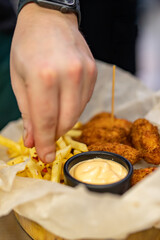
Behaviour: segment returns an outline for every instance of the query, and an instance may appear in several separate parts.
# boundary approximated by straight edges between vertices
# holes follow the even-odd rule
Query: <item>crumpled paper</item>
[[[0,152],[0,216],[6,215],[13,209],[18,213],[36,222],[51,232],[67,239],[121,239],[134,232],[160,225],[160,196],[159,192],[160,186],[160,168],[121,196],[115,195],[109,193],[101,194],[90,192],[82,186],[74,188],[60,184],[42,180],[17,177],[16,172],[23,169],[26,163],[19,164],[16,166],[9,167],[5,163],[8,159],[6,153],[6,149],[1,147]],[[123,117],[130,120],[135,120],[136,118],[143,117],[148,113],[148,119],[159,125],[160,113],[158,115],[157,107],[154,108],[155,104],[159,102],[159,94],[156,94],[146,88],[133,76],[117,68],[116,73],[115,98],[115,114],[119,117]],[[92,98],[81,118],[84,121],[88,120],[94,114],[101,111],[110,111],[111,101],[112,66],[99,62],[98,63],[99,74],[94,93]],[[2,132],[3,135],[16,140],[22,135],[22,122],[18,121],[9,124]],[[143,162],[138,165],[143,166]]]

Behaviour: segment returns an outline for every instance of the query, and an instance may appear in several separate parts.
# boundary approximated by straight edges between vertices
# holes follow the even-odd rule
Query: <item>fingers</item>
[[[12,87],[17,99],[18,105],[22,115],[24,128],[23,136],[24,140],[24,143],[26,147],[33,147],[34,145],[33,129],[31,120],[30,115],[29,107],[28,103],[28,99],[26,89],[24,82],[18,74],[12,64],[11,62],[11,68],[10,66],[11,71]]]
[[[81,61],[77,59],[74,59],[66,68],[63,72],[63,76],[61,73],[60,95],[59,117],[58,121],[57,132],[57,138],[58,138],[63,135],[70,129],[71,129],[78,119],[79,116],[81,111],[81,98],[83,83],[84,72],[83,71],[83,65]]]
[[[97,77],[97,69],[96,65],[95,60],[87,44],[84,42],[85,44],[79,46],[79,50],[81,53],[83,58],[84,68],[84,79],[82,93],[82,111],[83,111],[86,104],[90,99],[92,95],[94,88]],[[81,34],[81,38],[83,39],[83,37]]]
[[[57,124],[58,114],[58,108],[59,104],[58,100],[59,94],[58,90],[59,88],[58,83],[58,79],[53,69],[46,69],[39,70],[37,74],[27,77],[29,78],[28,83],[28,89],[27,89],[29,100],[32,121],[34,133],[34,137],[36,150],[41,160],[47,163],[52,162],[55,157],[55,141]]]
[[[21,111],[24,123],[24,138],[25,146],[30,147],[34,147],[34,142],[38,154],[42,161],[47,162],[52,162],[55,157],[55,143],[56,137],[58,138],[68,131],[76,122],[79,116],[90,97],[92,92],[96,77],[96,70],[94,61],[88,57],[88,62],[83,63],[83,61],[77,58],[64,70],[58,71],[52,68],[38,69],[37,73],[33,75],[33,70],[31,76],[26,75],[25,85],[24,82],[11,66],[12,84],[17,98],[20,110]]]
[[[97,70],[96,65],[94,59],[90,58],[86,56],[83,58],[86,59],[85,64],[84,79],[83,83],[82,96],[82,104],[81,113],[84,109],[84,108],[89,101],[92,95],[94,88],[97,77]]]
[[[89,100],[92,94],[97,74],[94,60],[90,58],[85,56],[84,58],[75,58],[65,71],[64,70],[65,76],[61,76],[62,80],[60,88],[60,98],[59,117],[57,127],[57,138],[65,134],[68,130],[72,128],[77,121],[84,108],[86,104]]]

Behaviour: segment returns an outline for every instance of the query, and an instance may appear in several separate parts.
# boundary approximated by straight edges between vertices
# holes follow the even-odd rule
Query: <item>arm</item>
[[[11,48],[11,76],[13,89],[17,99],[24,123],[24,142],[27,147],[32,147],[35,145],[39,157],[45,162],[53,162],[55,155],[55,140],[65,133],[75,124],[84,108],[91,96],[96,78],[97,73],[94,59],[83,37],[79,32],[76,15],[73,13],[64,14],[58,11],[51,9],[43,8],[34,3],[30,3],[23,7],[19,14]]]

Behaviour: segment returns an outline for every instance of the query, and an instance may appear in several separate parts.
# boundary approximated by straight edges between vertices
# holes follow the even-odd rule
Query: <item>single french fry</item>
[[[63,168],[64,164],[62,164],[61,174],[60,177],[60,181],[63,180],[64,180],[64,175]]]
[[[39,166],[31,159],[30,159],[27,164],[27,170],[31,173],[29,175],[33,176],[32,177],[32,178],[41,179],[42,179],[41,170]]]
[[[68,146],[62,149],[57,151],[56,154],[56,159],[62,158],[60,159],[62,159],[67,157],[70,153],[72,148],[71,145],[68,145]]]
[[[82,152],[76,149],[74,149],[73,154],[73,155],[77,155],[78,154]]]
[[[9,149],[8,148],[7,153],[10,159],[18,157],[20,154],[20,153],[12,151],[14,150]]]
[[[34,146],[33,148],[30,148],[29,150],[31,158],[32,157],[37,156],[36,150]]]
[[[20,146],[21,150],[21,154],[25,155],[29,155],[29,148],[25,147],[24,144],[23,138],[21,137],[18,142],[18,143]]]
[[[73,157],[73,154],[71,153],[67,156],[67,160],[72,157]]]
[[[12,140],[9,139],[1,135],[0,136],[0,145],[4,146],[10,149],[14,152],[20,153],[21,151],[20,145]]]
[[[19,145],[23,144],[23,140],[22,135],[18,141],[18,144],[21,144]]]
[[[64,165],[66,161],[70,158],[74,156],[71,152],[67,157],[68,158],[63,158],[62,161],[63,165]]]
[[[26,157],[21,156],[17,157],[7,162],[7,165],[11,166],[14,165],[24,162],[26,159],[24,158]]]
[[[32,178],[33,178],[33,176],[27,167],[25,170],[25,172],[27,176],[27,177]]]
[[[63,160],[62,158],[62,163],[64,166],[65,163],[68,159],[69,158],[65,158]]]
[[[43,161],[37,161],[39,162],[35,162],[37,166],[38,166],[40,171],[42,171],[45,167],[45,163],[41,162]]]
[[[65,134],[71,137],[80,137],[82,133],[82,130],[79,130],[73,129],[69,131]]]
[[[74,126],[73,129],[78,129],[82,127],[82,123],[81,122],[77,122]]]
[[[51,170],[50,166],[49,168],[47,168],[49,174],[51,175],[52,168]]]
[[[66,147],[67,146],[64,140],[63,141],[63,137],[60,137],[56,142],[56,143],[60,150],[61,149],[62,149]]]
[[[47,172],[43,177],[44,180],[51,180],[51,174],[50,174]]]
[[[22,137],[21,139],[22,139],[19,144],[20,144],[21,152],[22,155],[29,156],[30,152],[29,148],[25,147],[24,144]]]
[[[88,150],[87,146],[85,145],[87,144],[81,143],[72,139],[70,139],[72,138],[68,136],[64,136],[64,139],[67,144],[71,145],[72,148],[78,150],[82,152],[87,152]]]
[[[59,155],[59,159],[58,157],[53,163],[52,168],[51,178],[51,181],[59,183],[61,178],[62,166],[62,159]]]
[[[23,177],[27,177],[27,175],[26,170],[22,171],[21,171],[16,174],[18,176]]]

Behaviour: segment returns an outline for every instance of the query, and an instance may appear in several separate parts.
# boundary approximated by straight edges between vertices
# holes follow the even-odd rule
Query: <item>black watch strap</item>
[[[77,15],[79,25],[80,25],[81,19],[80,7],[79,0],[76,0],[76,7],[73,9],[69,7],[67,8],[66,4],[63,8],[63,6],[59,4],[57,4],[57,8],[55,5],[55,8],[49,6],[52,6],[49,4],[49,0],[48,2],[48,6],[47,3],[47,2],[46,0],[46,4],[42,4],[44,3],[36,0],[19,0],[18,9],[18,14],[24,6],[28,3],[32,3],[30,2],[36,3],[41,6],[56,9],[54,10],[58,10],[62,12],[62,13],[66,13],[73,12]]]

